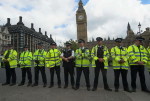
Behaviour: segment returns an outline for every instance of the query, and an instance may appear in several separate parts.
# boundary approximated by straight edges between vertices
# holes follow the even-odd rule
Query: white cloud
[[[77,2],[74,1],[76,0],[12,0],[0,0],[1,5],[0,6],[0,10],[1,14],[0,19],[0,24],[6,23],[6,18],[11,18],[11,23],[15,25],[18,21],[20,15],[21,17],[22,15],[24,24],[29,27],[31,26],[30,23],[34,22],[34,26],[36,30],[38,32],[38,28],[42,28],[42,32],[47,31],[48,33],[53,35],[53,39],[59,41],[66,41],[70,39],[76,39],[76,21],[74,8],[77,6]],[[137,25],[140,21],[142,25],[142,29],[144,30],[144,28],[150,26],[150,12],[149,14],[150,9],[150,5],[145,5],[141,4],[139,0],[89,0],[89,1],[85,7],[87,13],[88,23],[88,33],[89,39],[91,39],[93,35],[95,39],[98,36],[102,36],[106,38],[109,36],[112,37],[125,37],[126,33],[127,23],[130,22],[132,28],[136,33],[138,29]],[[59,27],[57,26],[67,25],[64,27]]]

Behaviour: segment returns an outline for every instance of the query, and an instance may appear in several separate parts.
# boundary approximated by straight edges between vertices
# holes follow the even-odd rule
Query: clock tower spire
[[[76,13],[76,17],[77,29],[77,39],[79,40],[80,39],[84,39],[86,43],[88,41],[87,38],[88,40],[87,35],[87,18],[85,10],[83,6],[82,0],[80,0],[78,5],[79,5],[78,9]]]

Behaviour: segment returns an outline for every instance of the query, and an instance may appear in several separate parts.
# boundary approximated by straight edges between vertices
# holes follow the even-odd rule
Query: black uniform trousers
[[[35,84],[38,84],[39,76],[39,70],[41,72],[42,78],[44,84],[47,84],[46,74],[45,71],[45,67],[43,66],[36,66],[35,69]]]
[[[85,78],[87,88],[88,87],[90,87],[89,73],[89,67],[76,67],[77,76],[76,79],[76,87],[79,88],[80,84],[80,80],[82,72],[83,71]]]
[[[11,83],[16,83],[16,75],[15,68],[10,68],[10,67],[9,63],[5,63],[6,75],[6,83],[10,84]]]
[[[104,69],[104,63],[100,63],[99,61],[94,62],[96,63],[95,72],[94,70],[95,73],[94,84],[93,88],[97,88],[98,84],[99,73],[100,71],[101,70],[103,78],[104,87],[105,89],[109,88],[107,81],[107,69]]]
[[[71,86],[72,85],[73,87],[75,82],[74,79],[74,67],[73,62],[71,62],[65,63],[67,62],[63,63],[64,71],[64,73],[65,85],[68,86],[68,79],[70,73]]]
[[[56,66],[52,68],[50,68],[50,77],[51,75],[50,80],[50,85],[54,85],[54,72],[56,72],[58,83],[59,87],[61,84],[60,71],[60,66]]]
[[[27,73],[28,79],[28,83],[32,84],[30,83],[32,83],[32,78],[31,67],[23,67],[25,68],[21,68],[22,74],[22,79],[21,83],[24,84],[25,82],[26,77],[26,73]]]
[[[136,83],[137,73],[139,73],[139,76],[142,90],[146,90],[147,88],[145,81],[144,67],[144,65],[132,65],[130,66],[131,68],[131,85],[133,89],[136,89]]]
[[[119,89],[119,79],[121,73],[123,85],[124,90],[129,90],[127,79],[127,76],[128,70],[122,69],[114,69],[114,73],[115,79],[114,83],[115,89]]]

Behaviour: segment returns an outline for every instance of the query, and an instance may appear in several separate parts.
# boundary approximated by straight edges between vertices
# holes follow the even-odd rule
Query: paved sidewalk
[[[70,87],[66,89],[61,88],[57,88],[57,86],[56,86],[53,88],[47,88],[49,87],[43,88],[41,85],[37,87],[28,87],[24,86],[20,87],[16,86],[11,87],[9,86],[1,86],[0,84],[0,101],[150,101],[150,94],[142,92],[139,90],[135,93],[128,93],[121,90],[118,92],[112,92],[106,91],[102,89],[98,89],[97,91],[87,91],[86,88],[82,87],[78,90],[76,91],[70,88]]]

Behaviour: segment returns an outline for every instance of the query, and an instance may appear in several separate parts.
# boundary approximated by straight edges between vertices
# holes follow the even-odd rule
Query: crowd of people
[[[13,86],[16,85],[16,75],[15,68],[20,67],[22,72],[22,79],[18,86],[22,86],[25,85],[25,81],[26,75],[27,73],[28,78],[28,82],[27,86],[38,86],[39,76],[39,72],[41,72],[43,83],[43,87],[47,87],[47,80],[45,70],[45,68],[49,68],[50,74],[50,83],[49,88],[52,88],[54,85],[54,73],[56,73],[58,82],[58,88],[61,88],[61,78],[60,74],[61,62],[64,69],[64,81],[65,83],[64,88],[67,88],[69,80],[68,79],[70,75],[70,80],[72,88],[72,89],[77,90],[80,88],[80,80],[82,72],[84,73],[86,84],[87,90],[89,91],[91,90],[91,86],[90,82],[89,73],[90,72],[89,67],[94,67],[94,79],[93,84],[92,91],[96,91],[98,86],[99,76],[100,71],[102,72],[104,87],[104,89],[108,91],[112,91],[107,82],[107,69],[109,69],[108,61],[111,56],[112,60],[112,66],[114,70],[114,84],[115,92],[119,92],[119,81],[120,73],[122,77],[123,87],[124,91],[131,92],[136,92],[136,84],[137,72],[139,75],[141,85],[141,89],[142,91],[150,93],[150,92],[147,87],[145,81],[145,73],[144,75],[145,66],[148,67],[149,73],[150,71],[150,43],[148,49],[141,45],[144,39],[145,38],[139,37],[136,38],[133,45],[131,45],[127,48],[122,46],[122,38],[118,38],[115,40],[116,44],[116,46],[111,49],[111,51],[108,50],[107,46],[103,45],[103,40],[100,36],[96,38],[97,42],[97,45],[93,47],[91,51],[85,46],[85,42],[83,39],[79,39],[78,42],[79,48],[74,51],[71,47],[72,44],[68,42],[65,43],[65,47],[62,52],[57,48],[57,44],[55,42],[51,42],[49,51],[45,51],[43,48],[43,44],[42,42],[38,43],[38,49],[33,53],[28,50],[28,46],[26,44],[24,47],[24,51],[20,54],[18,54],[16,50],[14,50],[12,45],[8,44],[2,58],[2,62],[1,62],[3,66],[6,70],[6,82],[2,84],[2,86],[7,85]],[[129,88],[128,83],[127,76],[129,68],[130,68],[131,72],[131,85],[132,89]],[[31,74],[32,61],[34,61],[34,83],[32,80],[32,72]],[[74,73],[75,73],[74,69],[76,69],[76,79],[74,79]]]

